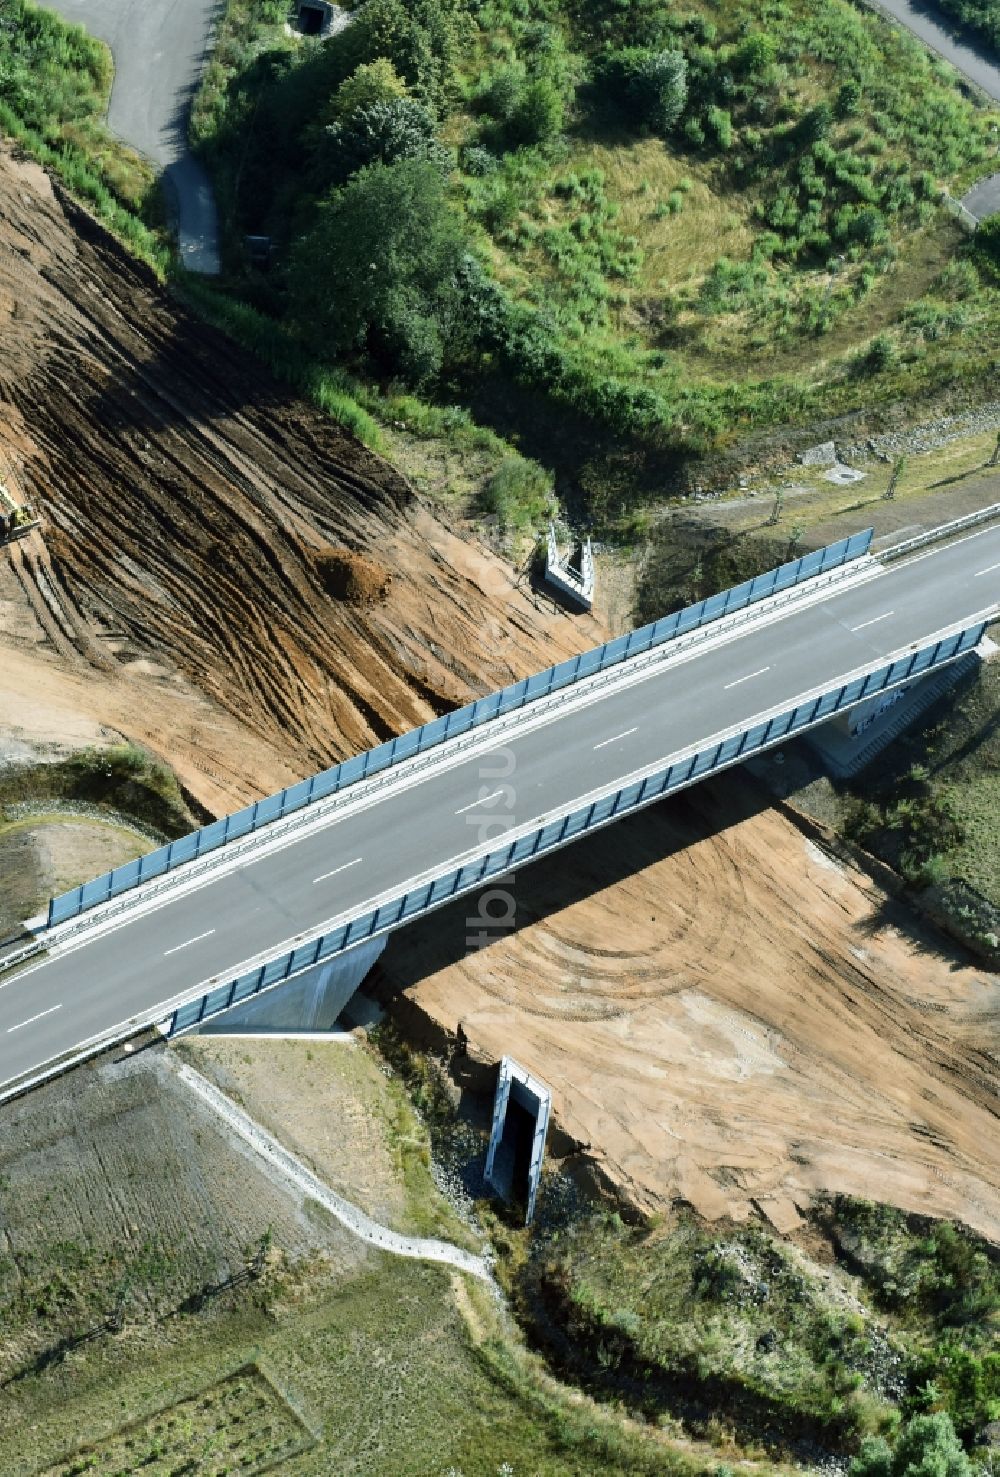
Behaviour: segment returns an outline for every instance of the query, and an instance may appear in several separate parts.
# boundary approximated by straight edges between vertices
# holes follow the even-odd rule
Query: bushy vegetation
[[[995,0],[938,0],[940,7],[947,15],[956,19],[996,51],[1000,53],[1000,4]]]
[[[1000,1414],[1000,1268],[995,1253],[969,1233],[948,1223],[922,1223],[891,1209],[841,1197],[822,1205],[816,1227],[829,1236],[840,1270],[835,1277],[758,1225],[736,1228],[706,1227],[683,1215],[668,1226],[628,1228],[615,1216],[596,1214],[541,1236],[515,1278],[515,1297],[551,1360],[595,1390],[639,1405],[650,1418],[680,1420],[691,1432],[716,1434],[719,1409],[738,1439],[754,1438],[780,1450],[806,1432],[819,1433],[824,1447],[860,1451],[855,1477],[904,1477],[919,1469],[966,1477],[982,1429]],[[917,1451],[939,1451],[943,1465],[919,1466]]]
[[[863,844],[874,843],[891,858],[894,864],[907,880],[918,885],[940,882],[948,875],[945,857],[964,842],[965,835],[954,798],[949,788],[933,780],[926,766],[914,764],[906,776],[900,777],[889,796],[880,803],[875,799],[857,799],[845,812],[845,832]]]
[[[161,835],[172,837],[188,833],[201,818],[193,815],[172,771],[135,743],[122,743],[103,749],[85,748],[62,762],[21,767],[8,766],[0,780],[0,823],[25,807],[42,808],[53,801],[71,807],[78,803],[133,819]]]
[[[1000,796],[997,773],[1000,762],[1000,668],[988,662],[945,699],[946,707],[931,710],[924,722],[899,737],[881,759],[847,787],[841,819],[848,834],[901,870],[918,885],[934,885],[934,909],[954,919],[967,941],[993,955],[1000,937],[1000,833],[996,821]]]
[[[1000,1261],[995,1250],[966,1230],[947,1222],[921,1222],[889,1207],[835,1196],[819,1214],[845,1264],[861,1276],[875,1307],[888,1315],[906,1354],[906,1382],[899,1406],[906,1416],[933,1415],[948,1421],[971,1450],[986,1425],[1000,1418]],[[948,1433],[939,1420],[937,1431]]]
[[[939,65],[908,38],[841,0],[743,0],[732,6],[682,12],[659,0],[554,0],[530,9],[511,0],[369,0],[346,30],[323,45],[286,38],[270,0],[231,0],[218,53],[195,111],[193,136],[213,171],[221,195],[233,289],[351,372],[392,391],[400,384],[465,403],[507,435],[526,437],[564,477],[596,523],[610,516],[596,495],[608,457],[628,458],[614,501],[620,509],[677,461],[750,428],[867,400],[872,379],[892,393],[982,373],[1000,316],[995,288],[938,204],[940,192],[985,171],[996,148],[996,123],[962,96]],[[266,279],[245,270],[239,247],[243,232],[269,234],[279,245],[279,265]],[[412,231],[428,237],[428,264],[417,263]]]
[[[154,228],[159,223],[160,205],[151,170],[115,140],[101,123],[111,85],[111,58],[107,48],[87,35],[82,27],[68,25],[58,17],[23,0],[0,0],[0,130],[45,166],[54,170],[134,252],[161,270],[167,256]]]

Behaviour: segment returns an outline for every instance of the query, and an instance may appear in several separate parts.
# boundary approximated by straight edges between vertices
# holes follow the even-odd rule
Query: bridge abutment
[[[381,935],[316,965],[289,980],[202,1021],[197,1028],[199,1034],[268,1033],[326,1031],[331,1029],[384,950],[389,936]]]

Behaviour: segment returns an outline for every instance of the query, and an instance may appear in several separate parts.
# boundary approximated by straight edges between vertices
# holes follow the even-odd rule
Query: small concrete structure
[[[335,7],[326,0],[299,0],[297,11],[297,29],[302,34],[310,36],[323,37],[331,33]]]
[[[230,1034],[329,1031],[333,1026],[385,948],[389,935],[383,935],[358,945],[343,954],[316,965],[291,979],[206,1020],[198,1029],[199,1034]]]
[[[503,1056],[499,1067],[491,1135],[484,1176],[487,1184],[505,1201],[519,1201],[523,1198],[526,1206],[525,1223],[530,1223],[534,1214],[551,1106],[551,1091],[509,1056]]]
[[[806,738],[831,772],[841,778],[851,777],[862,769],[963,677],[972,673],[982,661],[994,655],[999,648],[987,636],[976,648],[950,663],[889,691],[872,696],[810,732]]]
[[[838,462],[822,474],[824,479],[837,485],[849,485],[862,480],[866,474],[859,470]]]
[[[244,247],[249,265],[256,270],[264,271],[268,270],[274,260],[275,248],[270,236],[264,235],[244,235]]]
[[[582,545],[579,569],[573,568],[568,561],[560,557],[554,524],[550,523],[548,535],[544,578],[547,583],[587,610],[592,609],[595,580],[595,576],[591,542],[588,537]]]
[[[837,463],[835,443],[831,440],[807,449],[798,454],[796,459],[802,466],[817,467],[826,467]]]

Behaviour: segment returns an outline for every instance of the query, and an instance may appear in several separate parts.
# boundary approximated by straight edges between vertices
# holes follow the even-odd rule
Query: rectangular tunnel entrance
[[[528,1224],[533,1216],[540,1177],[551,1102],[550,1089],[505,1055],[499,1069],[491,1135],[484,1177],[492,1189],[506,1202],[525,1208],[525,1220]]]

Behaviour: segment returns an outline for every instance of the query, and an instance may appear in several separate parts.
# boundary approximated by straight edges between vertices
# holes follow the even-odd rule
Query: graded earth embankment
[[[13,651],[3,664],[7,722],[29,734],[52,708],[84,712],[146,744],[176,767],[190,790],[210,809],[221,809],[422,722],[439,712],[602,639],[598,623],[539,608],[503,565],[453,534],[421,505],[401,476],[326,418],[289,394],[225,337],[191,318],[37,168],[0,151],[0,478],[43,515],[44,530],[11,546],[0,562],[0,640]]]
[[[1000,977],[963,959],[857,867],[841,861],[807,836],[737,772],[670,799],[542,861],[509,883],[509,903],[487,902],[481,912],[510,924],[487,924],[488,947],[468,948],[483,926],[475,899],[463,901],[393,938],[378,968],[378,997],[402,1011],[410,1032],[465,1044],[457,1076],[486,1081],[473,1067],[509,1053],[552,1088],[556,1152],[644,1213],[663,1212],[682,1200],[710,1219],[764,1213],[780,1231],[793,1231],[817,1190],[842,1192],[927,1214],[958,1218],[1000,1242]]]

